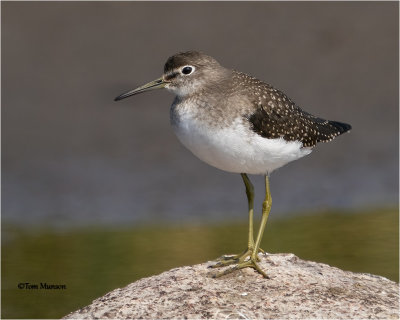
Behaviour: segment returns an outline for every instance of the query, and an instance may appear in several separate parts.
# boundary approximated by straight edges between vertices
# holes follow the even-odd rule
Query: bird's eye
[[[190,66],[187,66],[183,67],[181,71],[183,73],[181,74],[187,75],[191,74],[194,70],[194,67]]]

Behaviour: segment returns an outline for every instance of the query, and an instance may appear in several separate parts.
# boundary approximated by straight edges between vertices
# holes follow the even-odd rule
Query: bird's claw
[[[260,248],[257,249],[257,254],[254,251],[254,247],[248,247],[243,253],[236,255],[225,255],[218,258],[216,263],[208,267],[211,268],[217,268],[229,266],[234,264],[234,266],[218,273],[214,274],[212,278],[216,278],[247,267],[253,268],[267,279],[268,277],[261,269],[257,264],[260,260],[258,253],[262,253],[265,254],[265,251]]]
[[[244,261],[243,260],[239,262],[239,260],[229,260],[225,262],[221,261],[214,265],[210,266],[212,268],[224,267],[230,264],[236,263],[236,265],[232,267],[226,269],[222,271],[212,275],[213,278],[217,278],[228,274],[241,269],[249,267],[254,269],[259,273],[265,278],[269,279],[268,275],[260,268],[257,262],[259,259],[257,256],[252,254],[249,258],[248,260]]]
[[[216,265],[211,266],[213,267],[219,267],[228,265],[244,261],[247,257],[249,257],[253,254],[254,248],[255,247],[248,247],[243,253],[235,255],[224,255],[216,259],[218,261]],[[256,253],[260,253],[265,254],[265,253],[264,249],[258,248],[258,252]],[[257,254],[256,257],[257,261],[261,261]]]

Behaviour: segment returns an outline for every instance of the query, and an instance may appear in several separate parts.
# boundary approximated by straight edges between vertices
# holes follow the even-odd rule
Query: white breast
[[[171,123],[177,136],[183,145],[187,148],[200,159],[210,165],[225,171],[238,173],[261,174],[269,173],[291,161],[298,159],[312,152],[311,148],[302,148],[302,143],[293,141],[287,142],[283,138],[275,139],[270,139],[264,138],[252,131],[249,126],[246,126],[246,119],[237,119],[228,127],[211,126],[207,122],[199,121],[197,117],[189,112],[180,112],[179,119],[171,117]]]

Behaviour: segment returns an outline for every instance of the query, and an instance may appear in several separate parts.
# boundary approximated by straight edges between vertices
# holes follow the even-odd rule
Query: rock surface
[[[380,276],[348,272],[324,264],[302,260],[292,254],[260,254],[260,265],[269,275],[271,279],[265,279],[251,269],[247,268],[216,279],[210,277],[216,270],[207,268],[211,263],[207,263],[173,269],[158,275],[136,281],[123,288],[114,290],[97,299],[90,305],[68,315],[63,319],[93,319],[97,318],[108,319],[158,319],[208,318],[219,319],[308,319],[312,318],[325,319],[399,319],[399,288],[398,284]]]

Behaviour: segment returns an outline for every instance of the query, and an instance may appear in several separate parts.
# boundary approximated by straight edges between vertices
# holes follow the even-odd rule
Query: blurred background
[[[263,245],[267,252],[293,252],[301,257],[331,264],[351,271],[375,273],[398,281],[398,132],[399,8],[397,2],[1,2],[2,128],[2,318],[55,318],[88,304],[96,297],[139,278],[162,272],[173,267],[207,261],[225,253],[242,251],[246,243],[247,203],[241,176],[220,171],[201,162],[179,143],[169,126],[169,108],[174,96],[163,90],[137,96],[115,103],[114,97],[160,76],[166,59],[179,51],[200,50],[214,57],[224,66],[248,73],[281,89],[303,109],[320,117],[350,123],[354,130],[330,143],[318,145],[311,155],[277,170],[271,177],[273,206]],[[67,284],[64,291],[23,290],[16,288],[19,282]],[[250,176],[256,188],[256,208],[260,213],[264,187],[262,177]]]

